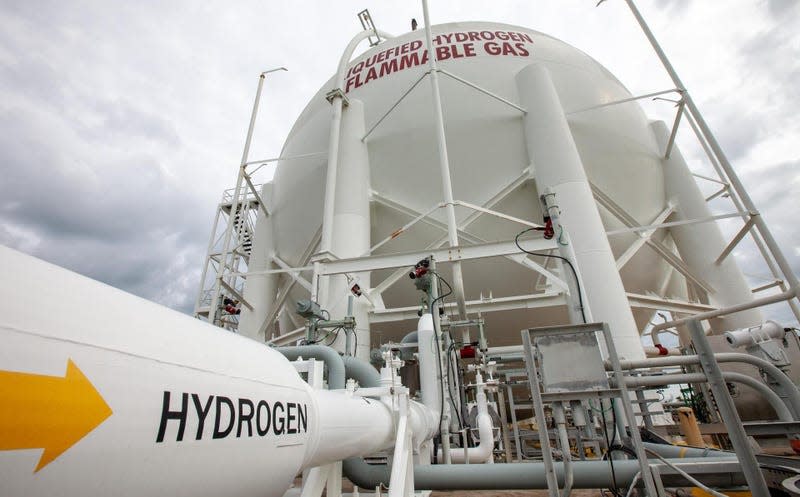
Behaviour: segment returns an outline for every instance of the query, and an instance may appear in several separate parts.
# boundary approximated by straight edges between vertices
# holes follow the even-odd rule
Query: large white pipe
[[[417,336],[420,385],[422,403],[439,417],[442,407],[442,398],[441,383],[438,364],[439,358],[436,350],[437,344],[432,316],[429,312],[421,316],[418,322]]]
[[[718,264],[714,263],[726,246],[719,228],[715,223],[681,225],[670,228],[671,233],[682,259],[690,269],[714,289],[708,296],[710,303],[716,307],[727,307],[738,304],[752,302],[753,295],[733,257],[729,256]],[[711,211],[678,148],[674,146],[669,158],[663,160],[663,168],[667,198],[675,201],[676,209],[674,216],[676,221],[707,218],[712,216]],[[721,317],[714,327],[718,331],[742,328],[760,324],[762,319],[760,310],[753,308]],[[665,149],[670,134],[665,124],[659,121],[651,124],[655,137],[661,150]]]
[[[534,176],[538,192],[552,191],[561,212],[561,222],[569,234],[575,256],[574,264],[580,274],[585,300],[591,310],[593,320],[608,323],[619,358],[640,359],[645,358],[638,332],[614,258],[591,189],[556,90],[547,69],[541,64],[528,65],[518,73],[516,78],[522,106],[530,110],[523,118],[527,150],[535,172]]]
[[[392,407],[379,400],[356,398],[344,391],[313,391],[299,376],[290,362],[271,348],[1,246],[0,271],[4,276],[0,291],[0,370],[0,478],[3,495],[47,496],[68,495],[97,496],[281,496],[302,468],[351,456],[364,455],[393,444],[394,420]],[[414,429],[425,438],[436,422],[423,406],[412,402]]]
[[[266,316],[270,314],[274,307],[277,292],[278,274],[252,274],[247,277],[243,296],[253,307],[253,311],[242,304],[238,333],[261,342],[266,340],[265,335],[259,335],[259,329]],[[252,243],[252,252],[249,259],[248,272],[260,272],[272,268],[272,258],[275,253],[275,240],[272,216],[268,216],[259,208]],[[266,204],[267,211],[272,212],[270,201],[272,197],[273,183],[266,183],[261,190],[261,198]],[[265,330],[265,334],[269,334],[269,330]]]
[[[329,462],[377,452],[392,446],[394,442],[394,422],[392,412],[381,400],[351,396],[347,397],[340,391],[317,391],[314,396],[317,412],[324,415],[319,417],[319,436],[315,441],[317,447],[309,452],[310,458],[304,463],[304,467],[312,467]]]
[[[370,30],[365,30],[354,36],[345,49],[339,61],[336,78],[336,85],[330,99],[332,107],[331,125],[329,133],[326,175],[319,254],[323,257],[328,257],[332,246],[334,223],[334,208],[336,200],[336,185],[338,174],[341,123],[344,104],[344,82],[347,66],[357,46],[374,33]],[[318,260],[314,265],[312,280],[312,299],[321,302],[327,301],[329,278],[320,278],[320,265]],[[377,31],[378,35],[386,39],[392,38],[392,36],[382,31]]]
[[[339,143],[339,163],[335,188],[336,192],[333,208],[331,251],[337,258],[348,258],[359,257],[369,252],[371,240],[370,209],[370,167],[367,146],[361,139],[365,133],[364,114],[364,104],[358,100],[351,100],[342,115]],[[361,289],[368,290],[370,283],[370,272],[349,275],[356,280],[349,281],[345,275],[330,276],[326,301],[321,301],[322,307],[330,311],[332,319],[340,319],[346,314],[348,298],[353,281],[357,281]],[[365,296],[355,297],[353,311],[356,321],[357,357],[368,361],[370,349],[369,304]],[[337,350],[344,351],[346,338],[342,332],[333,344]]]

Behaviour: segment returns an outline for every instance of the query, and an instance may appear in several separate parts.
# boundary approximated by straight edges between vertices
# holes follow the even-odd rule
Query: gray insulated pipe
[[[544,464],[540,463],[518,463],[512,464],[467,465],[419,465],[414,467],[414,485],[416,489],[433,490],[472,490],[547,489]],[[573,488],[591,489],[629,486],[640,469],[638,460],[616,460],[614,464],[614,474],[613,478],[609,461],[576,461],[572,463],[574,474]],[[369,465],[358,459],[348,459],[343,462],[343,473],[358,487],[371,489],[380,484],[388,487],[390,470],[387,465]],[[700,478],[705,484],[723,486],[738,486],[746,483],[741,473],[721,473],[710,475],[704,475]],[[676,474],[675,478],[664,476],[664,483],[670,486],[687,484],[686,480]],[[672,463],[707,463],[709,458],[690,458],[688,459],[674,459]],[[563,463],[555,463],[555,469],[560,486],[564,483]]]
[[[400,344],[416,343],[418,339],[417,337],[418,335],[417,331],[412,331],[403,337]],[[408,348],[402,348],[400,352],[401,358],[405,361],[413,358],[413,351]]]
[[[320,345],[305,345],[303,346],[298,346],[280,347],[275,349],[291,361],[295,360],[301,357],[308,359],[313,358],[324,362],[328,372],[328,385],[330,390],[345,389],[345,371],[342,357],[333,349],[329,347]]]
[[[341,356],[344,367],[345,375],[347,379],[353,379],[357,381],[360,387],[365,388],[380,387],[380,374],[372,365],[365,361],[352,356]]]
[[[302,346],[281,347],[275,349],[290,360],[295,360],[300,357],[317,359],[325,363],[328,373],[328,384],[330,390],[345,389],[346,379],[352,378],[357,381],[361,387],[367,388],[380,386],[380,375],[377,370],[365,361],[349,356],[342,356],[331,347],[319,345],[306,345]]]

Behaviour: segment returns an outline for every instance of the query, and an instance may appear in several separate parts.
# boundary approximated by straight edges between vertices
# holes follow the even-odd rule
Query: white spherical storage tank
[[[436,53],[449,175],[443,175],[435,115],[437,107],[423,29],[389,39],[350,61],[341,79],[344,104],[339,129],[335,199],[331,208],[331,245],[318,245],[323,218],[326,178],[337,85],[335,76],[312,98],[287,137],[271,188],[269,220],[262,216],[261,224],[270,226],[253,252],[264,260],[274,254],[291,267],[309,267],[314,260],[359,258],[363,256],[415,252],[456,245],[448,235],[448,205],[453,205],[459,247],[507,243],[532,223],[543,224],[542,194],[548,193],[559,209],[566,234],[558,230],[547,253],[557,254],[568,244],[580,273],[588,319],[609,322],[623,357],[642,356],[638,335],[654,314],[651,306],[633,304],[635,296],[656,295],[683,300],[692,294],[700,304],[721,305],[751,298],[740,272],[730,259],[717,266],[703,253],[718,254],[725,246],[715,225],[703,225],[701,233],[658,231],[651,240],[677,260],[671,263],[655,249],[631,249],[640,237],[637,231],[605,236],[606,232],[628,227],[698,217],[705,204],[684,210],[700,193],[681,171],[686,168],[677,150],[665,162],[663,130],[650,123],[636,102],[609,105],[632,95],[607,69],[581,51],[547,35],[521,27],[486,22],[466,22],[432,26],[432,41]],[[492,345],[518,343],[520,329],[569,322],[560,265],[556,259],[517,253],[461,261],[467,317],[483,316]],[[353,280],[370,295],[355,299],[359,355],[363,357],[377,341],[398,340],[413,328],[421,295],[406,276],[398,277],[406,268],[396,266],[333,276],[319,303],[335,318],[344,316]],[[245,291],[254,301],[254,310],[243,312],[241,332],[251,336],[276,305],[276,295],[288,287],[289,277],[272,274],[251,279]],[[724,329],[761,322],[756,311],[734,315]],[[294,300],[308,298],[309,291],[296,284],[280,304],[292,313]],[[459,279],[445,259],[438,270],[447,282]],[[448,297],[448,314],[459,317],[453,296]],[[277,336],[273,326],[262,339]],[[687,283],[685,273],[701,276]],[[306,269],[302,275],[311,282],[312,272]],[[526,235],[541,240],[541,231]]]

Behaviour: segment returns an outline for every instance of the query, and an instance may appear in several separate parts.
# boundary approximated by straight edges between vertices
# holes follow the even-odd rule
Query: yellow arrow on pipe
[[[68,360],[65,378],[0,370],[0,450],[44,449],[34,473],[38,471],[58,457],[113,414],[111,409],[89,380],[72,361]]]

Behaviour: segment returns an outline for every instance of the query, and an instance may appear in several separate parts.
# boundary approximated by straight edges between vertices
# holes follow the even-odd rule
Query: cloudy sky
[[[310,97],[333,72],[343,47],[359,29],[356,13],[368,7],[379,29],[398,34],[408,30],[412,16],[422,22],[421,5],[415,1],[238,1],[234,2],[170,1],[0,0],[0,242],[183,312],[191,312],[213,216],[222,190],[233,185],[259,72],[282,65],[291,71],[268,77],[251,158],[276,157],[292,123]],[[640,8],[715,131],[796,270],[800,273],[800,237],[796,219],[800,200],[800,89],[800,4],[794,0],[639,0]],[[602,62],[636,95],[672,87],[622,0],[609,0],[596,9],[594,0],[431,1],[432,23],[469,20],[499,21],[531,27],[567,41]],[[769,275],[745,243],[736,254],[754,284]],[[682,132],[680,145],[698,173],[710,172],[688,133]],[[671,119],[670,105],[659,101],[645,106],[650,116]],[[770,315],[788,322],[794,321],[786,310],[777,306]],[[724,198],[713,206],[721,213],[732,210]],[[734,233],[739,227],[733,222],[725,229]]]

